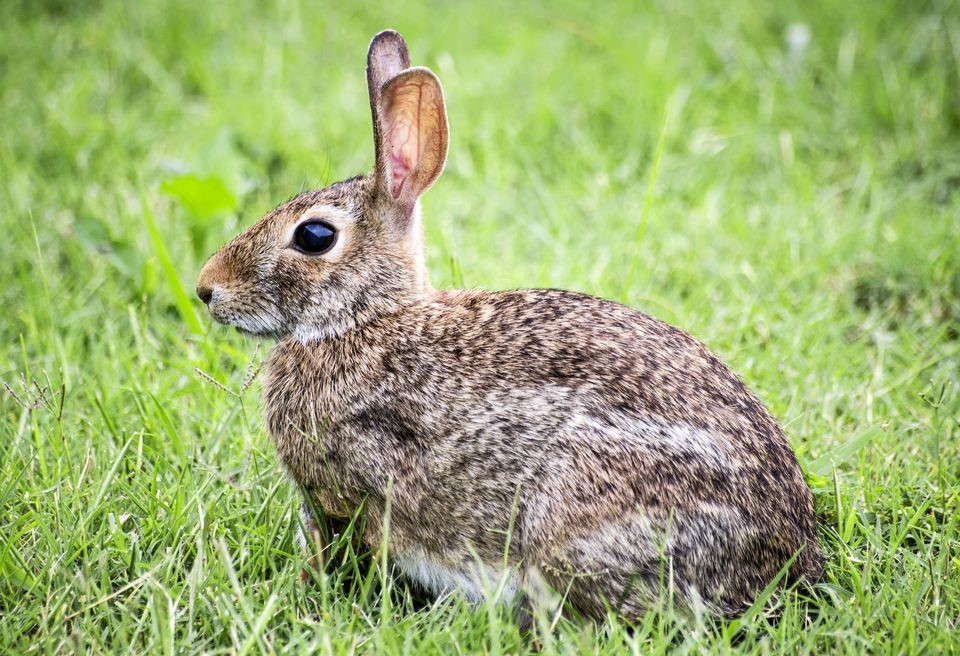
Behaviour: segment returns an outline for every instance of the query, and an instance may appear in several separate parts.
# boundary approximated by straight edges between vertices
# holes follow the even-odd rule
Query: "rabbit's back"
[[[668,561],[682,596],[700,596],[724,613],[740,611],[796,552],[803,550],[791,571],[794,577],[816,578],[820,568],[811,498],[795,458],[777,423],[726,366],[685,333],[618,304],[555,289],[502,292],[440,292],[430,301],[370,323],[337,340],[306,345],[287,339],[274,350],[265,392],[267,422],[285,465],[328,513],[348,515],[364,502],[370,542],[376,542],[390,489],[390,549],[400,562],[416,553],[457,572],[477,556],[485,563],[500,563],[510,534],[509,560],[561,590],[568,588],[573,604],[592,614],[602,613],[603,604],[622,598],[626,614],[639,614],[648,603]]]

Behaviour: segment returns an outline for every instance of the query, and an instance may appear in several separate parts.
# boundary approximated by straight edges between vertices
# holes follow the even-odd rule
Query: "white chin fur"
[[[273,336],[279,333],[277,326],[270,321],[260,317],[239,317],[230,323],[244,332],[259,336]]]

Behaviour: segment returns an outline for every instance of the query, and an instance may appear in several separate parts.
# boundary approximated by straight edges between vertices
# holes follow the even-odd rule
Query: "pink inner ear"
[[[404,141],[394,141],[391,137],[391,144],[389,161],[390,183],[390,191],[394,198],[398,198],[404,181],[410,173],[413,167],[413,159],[409,150],[406,146],[410,139],[410,133],[409,126],[396,126],[406,128],[407,135]]]
[[[419,127],[420,115],[420,91],[418,86],[407,87],[407,93],[398,94],[392,98],[387,113],[388,123],[385,141],[388,145],[389,155],[387,165],[389,177],[389,191],[395,199],[399,198],[404,183],[416,166],[421,156]]]
[[[390,145],[389,154],[390,191],[394,198],[399,198],[403,183],[410,174],[416,163],[418,154],[417,131],[411,123],[402,119],[396,121],[390,128],[390,132],[387,141]]]

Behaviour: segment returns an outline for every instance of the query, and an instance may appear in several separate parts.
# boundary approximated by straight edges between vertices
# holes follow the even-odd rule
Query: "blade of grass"
[[[191,331],[198,335],[203,334],[203,328],[194,310],[189,296],[186,292],[177,272],[163,238],[157,227],[155,219],[147,201],[145,192],[141,186],[139,190],[140,195],[142,215],[146,225],[151,244],[159,261],[175,305],[181,318]]]

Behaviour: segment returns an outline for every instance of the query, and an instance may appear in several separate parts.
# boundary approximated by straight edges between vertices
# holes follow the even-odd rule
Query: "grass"
[[[960,651],[960,338],[960,12],[953,2],[693,2],[517,4],[347,3],[49,2],[14,0],[0,4],[0,306],[0,418],[0,653],[104,652],[219,653],[515,653],[728,652],[939,653]],[[190,292],[203,258],[256,217],[293,193],[368,169],[373,159],[362,60],[371,34],[389,25],[408,36],[415,61],[432,67],[445,83],[452,134],[448,171],[424,200],[430,265],[436,286],[561,286],[619,300],[689,330],[729,362],[781,419],[809,475],[829,565],[812,597],[783,594],[766,610],[729,623],[656,611],[635,627],[560,621],[535,644],[495,605],[472,610],[455,599],[424,606],[372,560],[343,545],[324,575],[303,586],[294,539],[297,500],[259,423],[258,382],[249,380],[266,349],[212,324]]]

